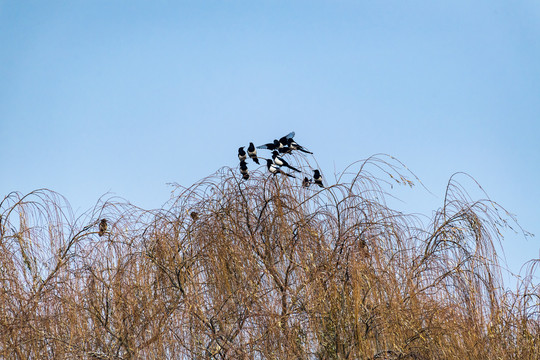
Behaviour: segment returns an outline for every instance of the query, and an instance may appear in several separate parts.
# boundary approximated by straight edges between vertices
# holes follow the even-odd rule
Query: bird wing
[[[261,145],[256,147],[256,148],[261,149],[265,149],[274,150],[276,148],[274,144],[275,143],[266,143],[268,144]]]
[[[295,136],[295,132],[293,131],[291,132],[285,136],[286,139],[293,138]]]

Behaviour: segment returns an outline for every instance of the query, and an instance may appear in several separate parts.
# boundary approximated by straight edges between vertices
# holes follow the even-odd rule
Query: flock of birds
[[[255,147],[251,141],[246,152],[243,146],[238,149],[238,157],[240,161],[240,169],[243,179],[248,180],[249,174],[246,161],[248,156],[255,163],[260,165],[259,159],[256,149],[263,149],[272,151],[272,159],[260,158],[266,160],[267,168],[272,175],[281,174],[289,177],[296,178],[295,176],[280,169],[284,167],[296,172],[301,173],[301,171],[288,163],[282,156],[290,154],[294,151],[298,151],[309,154],[314,154],[294,141],[295,132],[291,132],[278,140],[276,139],[269,143]],[[322,176],[319,170],[314,169],[312,178],[304,177],[302,184],[303,187],[307,188],[313,183],[323,188]],[[98,234],[100,237],[106,234],[108,229],[108,224],[106,219],[102,219],[99,223],[99,229]],[[196,212],[193,212],[189,215],[195,220],[199,217]]]
[[[249,180],[249,173],[246,161],[248,156],[255,164],[260,164],[256,149],[263,149],[272,151],[272,159],[260,158],[266,160],[267,169],[275,176],[277,173],[290,177],[296,178],[295,176],[280,169],[284,167],[300,173],[302,172],[288,163],[282,156],[290,154],[294,151],[298,151],[309,154],[313,154],[294,140],[295,133],[294,131],[278,139],[274,139],[272,142],[256,147],[251,141],[247,149],[247,154],[243,146],[238,149],[238,158],[240,161],[240,171],[244,180]],[[312,178],[304,177],[302,186],[307,188],[313,183],[323,188],[322,176],[319,170],[315,168]]]

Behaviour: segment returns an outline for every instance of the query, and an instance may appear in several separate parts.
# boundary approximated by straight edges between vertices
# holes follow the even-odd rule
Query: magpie
[[[193,211],[190,214],[190,216],[193,220],[194,221],[198,220],[199,216],[197,212]]]
[[[275,140],[271,143],[269,143],[262,145],[256,147],[259,149],[263,149],[274,150],[278,149],[282,146],[279,140]]]
[[[240,163],[240,171],[243,176],[247,175],[249,176],[247,165],[245,161],[243,159]]]
[[[258,146],[257,148],[261,149],[276,150],[281,148],[287,145],[288,140],[293,138],[295,136],[295,132],[294,131],[282,137],[278,140],[273,140],[273,142]]]
[[[293,150],[298,150],[306,153],[313,154],[313,153],[309,151],[300,145],[291,138],[289,138],[287,144],[288,147]]]
[[[244,147],[240,147],[238,150],[238,157],[240,161],[242,161],[246,160],[247,157],[246,153],[244,149]]]
[[[295,136],[295,132],[294,131],[284,136],[279,139],[280,144],[282,144],[282,146],[287,146],[288,144],[289,139],[291,139]]]
[[[257,157],[257,153],[254,145],[251,141],[248,148],[248,154],[249,156],[255,163],[260,164],[258,159]]]
[[[322,182],[322,175],[321,175],[319,170],[315,168],[313,178],[315,184],[316,184],[320,187],[324,188],[324,186]]]
[[[287,176],[295,178],[296,177],[292,175],[284,172],[285,171],[281,170],[279,166],[275,164],[272,160],[268,159],[267,160],[267,167],[270,172],[274,175],[275,175],[278,173],[280,173]]]
[[[292,150],[289,146],[285,146],[283,147],[282,147],[278,149],[279,153],[284,154],[289,154],[293,151]]]
[[[297,172],[299,172],[301,171],[297,169],[288,164],[283,158],[279,157],[279,156],[278,152],[274,150],[272,154],[272,157],[275,164],[279,166],[284,166],[289,168]]]
[[[107,226],[107,221],[106,219],[102,219],[100,222],[99,226],[99,230],[98,234],[100,237],[104,235],[107,230],[108,224]]]
[[[313,180],[306,178],[308,177],[304,177],[302,184],[302,187],[306,188],[309,187],[312,181]]]
[[[247,164],[246,164],[245,160],[241,160],[243,161],[240,161],[240,173],[242,173],[242,175],[247,174],[248,174],[247,168]]]

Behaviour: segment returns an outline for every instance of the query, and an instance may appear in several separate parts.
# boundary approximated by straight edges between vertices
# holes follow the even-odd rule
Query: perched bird
[[[248,154],[251,159],[256,163],[259,164],[259,161],[257,157],[257,153],[254,145],[251,141],[248,148]]]
[[[268,159],[267,160],[267,167],[270,172],[274,175],[275,175],[278,173],[280,173],[287,176],[295,178],[293,175],[286,173],[277,166],[272,160]]]
[[[287,144],[288,147],[292,150],[297,150],[310,154],[314,154],[300,145],[291,138],[289,138]]]
[[[240,163],[240,171],[242,175],[244,175],[248,174],[248,171],[247,164],[243,159]]]
[[[279,166],[284,166],[293,170],[297,172],[299,172],[301,171],[297,169],[287,163],[283,158],[279,157],[279,156],[278,152],[274,150],[272,154],[272,157],[275,164]]]
[[[324,186],[322,182],[322,175],[321,175],[319,170],[315,168],[313,177],[314,183],[323,188],[324,188]]]
[[[287,146],[290,139],[291,139],[295,136],[295,132],[294,131],[284,136],[279,139],[280,144],[282,144],[282,146]]]
[[[108,226],[107,221],[106,219],[101,219],[99,226],[99,230],[98,234],[100,237],[104,235],[107,230]]]
[[[291,153],[293,149],[292,150],[289,146],[286,146],[282,147],[278,149],[279,153],[284,154],[289,154]]]
[[[308,177],[304,177],[302,184],[302,187],[306,188],[309,187],[312,181],[313,180],[306,178]]]
[[[274,150],[278,149],[282,146],[279,140],[275,140],[271,143],[269,143],[262,145],[256,147],[259,149],[263,149]]]
[[[242,161],[246,160],[247,157],[246,153],[244,149],[244,147],[240,147],[238,150],[238,157],[240,161]]]
[[[249,174],[247,173],[245,174],[242,175],[242,176],[244,180],[248,180],[249,178]]]
[[[198,220],[199,216],[197,212],[193,211],[190,214],[190,216],[193,220],[194,221]]]
[[[282,137],[278,140],[273,140],[273,142],[258,146],[256,147],[260,149],[276,150],[281,148],[287,145],[287,142],[294,137],[295,133],[294,131]]]

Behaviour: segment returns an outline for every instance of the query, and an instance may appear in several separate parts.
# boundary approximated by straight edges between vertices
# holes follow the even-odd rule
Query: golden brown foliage
[[[416,217],[391,210],[385,204],[381,181],[364,168],[371,164],[400,182],[409,183],[393,166],[376,157],[361,163],[349,182],[338,178],[338,184],[324,189],[313,186],[306,190],[295,180],[254,171],[247,182],[235,170],[227,168],[189,188],[177,187],[170,202],[160,210],[146,211],[117,199],[100,200],[92,211],[75,220],[67,202],[56,193],[41,189],[24,196],[11,192],[0,204],[0,357],[8,359],[46,358],[117,359],[439,359],[540,359],[539,286],[524,281],[518,293],[504,292],[495,249],[507,212],[490,200],[472,201],[458,184],[450,180],[444,203],[427,226]],[[107,231],[99,237],[99,221],[108,219]],[[530,275],[537,263],[531,263]]]

